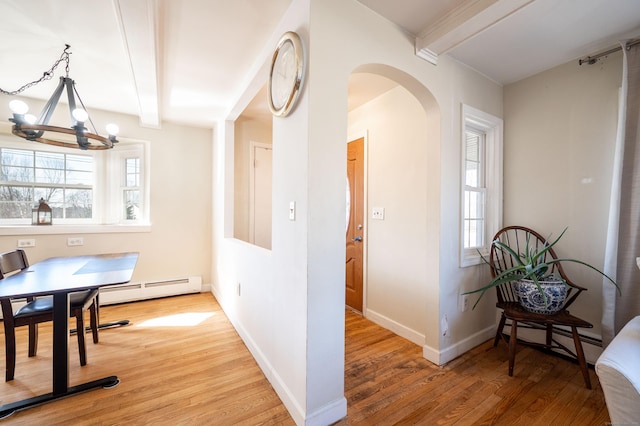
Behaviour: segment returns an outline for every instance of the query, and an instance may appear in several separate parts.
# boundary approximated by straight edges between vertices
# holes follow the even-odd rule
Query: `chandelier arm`
[[[58,85],[52,94],[52,95],[43,108],[37,120],[37,123],[47,125],[54,111],[62,91],[64,87],[63,78],[62,76]],[[30,137],[31,138],[35,139],[39,138],[43,135],[44,131],[40,130],[42,131],[36,132],[31,132]]]
[[[67,94],[70,119],[73,127],[78,125],[78,121],[76,119],[73,115],[73,112],[76,108],[76,104],[73,90],[74,82],[71,78],[65,78],[65,85]]]
[[[54,111],[56,107],[62,92],[64,88],[64,77],[60,77],[60,81],[58,85],[45,105],[40,114],[37,121],[39,124],[46,125],[48,124]]]
[[[73,89],[74,93],[83,109],[87,112],[87,109],[84,104],[75,86],[75,82],[74,81]],[[90,124],[93,131],[93,133],[98,134],[98,132],[90,116],[88,114],[88,121]]]
[[[86,133],[85,136],[89,139],[99,142],[101,144],[87,145],[86,147],[82,147],[74,142],[66,142],[40,137],[34,137],[33,132],[36,131],[43,133],[47,131],[76,135],[76,131],[73,129],[53,126],[34,124],[15,124],[12,129],[12,133],[17,136],[42,143],[58,146],[77,149],[103,150],[113,148],[113,144],[109,139],[96,134]]]

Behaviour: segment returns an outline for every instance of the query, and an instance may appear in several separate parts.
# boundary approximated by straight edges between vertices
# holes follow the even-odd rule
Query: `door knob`
[[[358,236],[354,238],[353,239],[354,242],[358,242],[362,241],[363,237],[362,239],[362,236]]]

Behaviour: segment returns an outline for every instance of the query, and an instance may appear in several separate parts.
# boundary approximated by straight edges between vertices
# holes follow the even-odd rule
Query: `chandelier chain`
[[[55,61],[51,68],[47,71],[45,71],[40,79],[31,82],[24,85],[18,89],[13,91],[7,91],[1,88],[0,89],[0,93],[8,95],[15,95],[19,94],[25,90],[38,84],[46,80],[50,80],[53,76],[56,69],[60,64],[61,62],[65,61],[66,63],[65,69],[67,78],[69,75],[69,56],[71,52],[68,52],[70,45],[66,44],[64,50],[59,59]]]

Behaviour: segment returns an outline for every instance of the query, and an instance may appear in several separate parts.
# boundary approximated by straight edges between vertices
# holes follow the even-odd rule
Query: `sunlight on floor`
[[[195,313],[185,313],[160,317],[148,320],[138,324],[135,326],[142,327],[185,327],[198,325],[216,314],[213,312],[202,312],[198,313],[194,312]]]

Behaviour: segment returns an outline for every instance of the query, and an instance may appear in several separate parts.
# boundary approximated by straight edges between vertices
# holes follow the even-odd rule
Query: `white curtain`
[[[603,278],[603,307],[602,326],[603,344],[606,346],[620,329],[632,318],[640,314],[640,271],[635,259],[640,256],[640,77],[640,45],[636,44],[627,49],[627,43],[622,43],[623,58],[623,68],[622,85],[620,96],[618,128],[611,195],[604,271],[615,279],[621,290],[621,296],[607,280]]]

